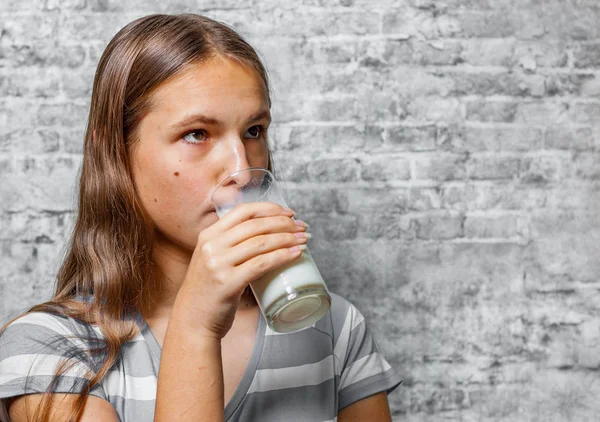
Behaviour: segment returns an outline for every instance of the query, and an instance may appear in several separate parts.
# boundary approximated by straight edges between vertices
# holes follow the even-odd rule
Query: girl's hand
[[[301,222],[296,223],[292,218],[293,211],[269,202],[240,204],[211,226],[200,233],[186,276],[175,301],[172,316],[199,335],[222,339],[231,328],[243,291],[250,282],[270,271],[289,263],[301,255],[302,247],[308,240],[305,236],[306,226]]]

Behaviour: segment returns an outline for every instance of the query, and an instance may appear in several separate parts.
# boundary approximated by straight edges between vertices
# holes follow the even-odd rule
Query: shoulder
[[[22,316],[11,322],[0,334],[0,363],[10,358],[14,359],[19,356],[25,356],[48,355],[58,357],[81,358],[85,357],[92,344],[102,340],[102,335],[97,326],[84,323],[68,317],[45,312],[34,312]]]
[[[347,299],[338,294],[330,292],[332,300],[330,311],[334,332],[340,332],[343,330],[347,332],[351,331],[358,325],[364,322],[364,318],[362,314],[354,304]]]

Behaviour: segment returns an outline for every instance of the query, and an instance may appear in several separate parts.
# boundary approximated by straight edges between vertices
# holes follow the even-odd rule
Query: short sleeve
[[[89,353],[90,341],[99,338],[93,329],[81,329],[82,324],[74,324],[73,320],[46,313],[38,312],[28,314],[12,322],[0,336],[0,422],[8,421],[4,399],[27,394],[43,393],[49,390],[55,393],[80,393],[97,367]],[[107,400],[100,383],[91,390],[90,394]],[[67,370],[55,380],[55,374],[63,364]]]
[[[403,381],[397,371],[392,367],[381,353],[377,344],[369,330],[365,319],[355,306],[338,296],[334,300],[346,302],[336,305],[333,311],[338,314],[334,319],[334,326],[335,338],[334,353],[336,360],[336,375],[339,375],[338,392],[338,412],[345,407],[364,398],[383,391],[390,393]]]

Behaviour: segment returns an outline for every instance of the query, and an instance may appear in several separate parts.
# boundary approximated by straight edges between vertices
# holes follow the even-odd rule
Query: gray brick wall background
[[[383,352],[405,377],[405,384],[389,398],[395,421],[596,421],[600,410],[600,220],[600,3],[596,0],[301,0],[295,1],[259,0],[0,0],[0,322],[48,297],[73,223],[74,194],[95,64],[107,42],[125,23],[148,13],[196,11],[233,25],[263,54],[273,82],[274,122],[272,137],[276,165],[289,187],[291,204],[314,229],[310,247],[330,288],[352,300],[365,314]]]

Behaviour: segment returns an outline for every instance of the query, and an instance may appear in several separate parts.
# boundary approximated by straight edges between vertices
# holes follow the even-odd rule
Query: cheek
[[[268,165],[268,158],[269,154],[267,144],[264,142],[258,142],[254,144],[250,144],[246,145],[247,154],[248,162],[251,167],[262,167],[266,168]]]

